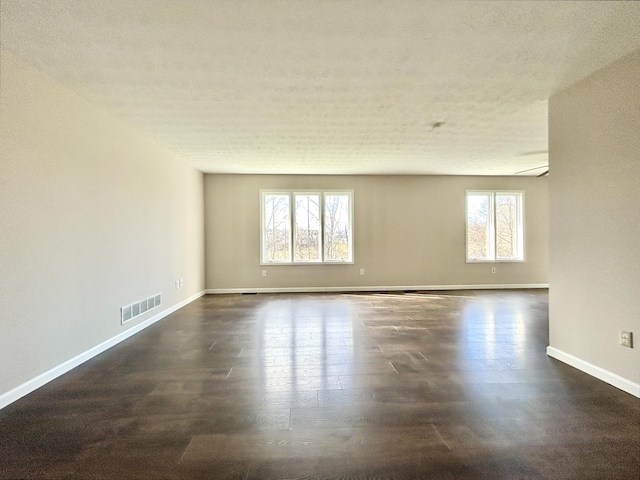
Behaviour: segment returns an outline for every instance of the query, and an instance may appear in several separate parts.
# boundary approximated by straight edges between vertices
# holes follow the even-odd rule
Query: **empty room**
[[[0,0],[0,355],[0,479],[639,479],[640,473],[640,2],[248,0]]]

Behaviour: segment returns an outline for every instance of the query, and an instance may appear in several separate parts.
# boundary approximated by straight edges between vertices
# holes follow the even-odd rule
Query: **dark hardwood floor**
[[[385,478],[472,479],[640,479],[640,400],[544,355],[548,340],[547,290],[524,291],[465,291],[397,294],[227,295],[203,297],[80,367],[0,411],[0,478],[119,479],[152,478],[181,479]]]

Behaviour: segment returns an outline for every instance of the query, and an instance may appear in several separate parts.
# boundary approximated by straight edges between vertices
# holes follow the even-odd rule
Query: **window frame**
[[[526,247],[525,242],[526,235],[525,212],[525,191],[521,190],[466,190],[465,197],[465,253],[466,263],[521,263],[525,262]],[[520,255],[515,258],[497,258],[496,208],[496,197],[501,195],[515,195],[517,199],[517,207],[518,214],[516,220],[518,236],[517,234],[517,241]],[[488,195],[490,199],[489,204],[490,212],[488,216],[489,220],[489,235],[488,244],[490,252],[489,258],[469,258],[469,195]]]
[[[286,266],[299,265],[303,266],[316,265],[342,265],[355,263],[354,240],[354,221],[353,217],[354,207],[354,191],[346,189],[332,189],[328,190],[320,189],[260,189],[260,266],[267,266],[282,265]],[[320,260],[314,261],[295,260],[295,248],[296,236],[296,208],[295,201],[296,195],[318,195],[319,199],[320,223],[319,245],[320,253]],[[285,260],[267,260],[265,254],[265,200],[267,195],[286,195],[289,199],[289,257]],[[347,260],[327,260],[325,248],[326,239],[325,224],[325,195],[346,195],[349,200],[349,233],[348,246],[351,258]]]

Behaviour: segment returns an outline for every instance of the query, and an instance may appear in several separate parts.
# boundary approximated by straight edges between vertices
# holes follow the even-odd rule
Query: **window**
[[[353,192],[313,191],[261,191],[261,263],[266,264],[280,263],[285,264],[308,263],[353,263]]]
[[[523,210],[524,193],[511,191],[467,191],[467,262],[496,261],[524,261],[524,245]]]

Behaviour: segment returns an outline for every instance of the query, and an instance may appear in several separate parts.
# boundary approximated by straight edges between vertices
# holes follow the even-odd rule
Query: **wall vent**
[[[161,294],[157,294],[142,300],[123,307],[121,307],[121,325],[135,318],[140,315],[156,308],[161,305]]]

